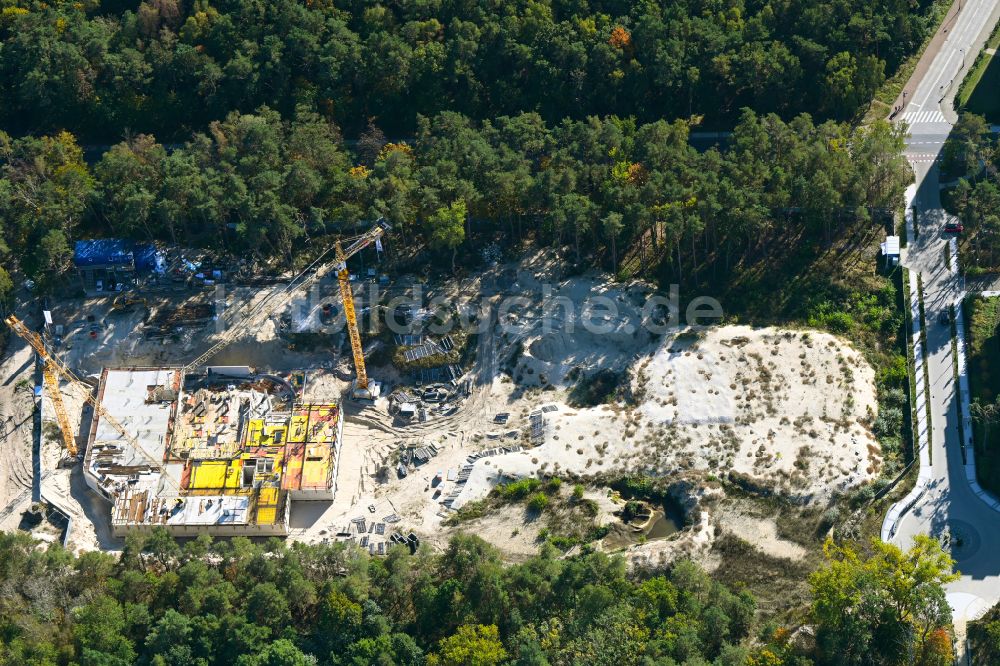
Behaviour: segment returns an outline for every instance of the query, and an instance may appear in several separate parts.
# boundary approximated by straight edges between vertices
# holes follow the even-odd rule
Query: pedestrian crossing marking
[[[944,115],[941,111],[910,111],[903,114],[903,119],[910,124],[935,123],[946,123],[947,121]]]
[[[907,160],[912,163],[922,163],[937,162],[942,160],[942,155],[939,153],[918,153],[914,154],[910,154],[906,155]]]

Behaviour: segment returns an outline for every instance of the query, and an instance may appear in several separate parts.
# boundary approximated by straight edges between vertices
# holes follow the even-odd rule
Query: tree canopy
[[[257,545],[242,537],[216,542],[204,535],[180,547],[161,531],[147,536],[129,535],[120,557],[92,551],[75,557],[55,544],[41,545],[23,533],[0,534],[0,664],[147,664],[161,666],[232,664],[240,666],[393,665],[599,664],[608,666],[694,664],[769,666],[820,664],[945,664],[950,656],[949,612],[941,586],[950,579],[950,561],[936,542],[923,538],[906,554],[889,545],[875,544],[867,557],[846,547],[827,546],[828,564],[811,577],[818,649],[791,641],[788,631],[761,621],[753,595],[716,583],[691,560],[678,561],[667,571],[627,573],[623,559],[589,551],[564,559],[549,545],[520,564],[506,565],[495,548],[475,536],[455,535],[441,554],[395,547],[383,558],[372,558],[354,546],[285,544],[275,538]]]
[[[266,106],[249,113],[233,112],[179,146],[165,147],[150,135],[137,135],[111,147],[92,168],[83,161],[78,144],[69,133],[15,139],[0,133],[0,216],[5,246],[32,278],[56,274],[67,265],[68,243],[83,232],[176,242],[291,264],[303,256],[293,251],[304,240],[355,231],[360,221],[383,217],[393,224],[392,237],[410,244],[416,239],[453,260],[460,245],[481,243],[502,232],[512,241],[525,238],[556,247],[568,245],[577,261],[590,254],[607,269],[647,274],[660,269],[670,280],[687,277],[709,258],[724,269],[765,255],[774,240],[801,237],[809,244],[822,243],[844,228],[897,205],[910,173],[901,155],[903,131],[882,121],[860,129],[829,121],[817,125],[805,114],[788,122],[744,109],[727,149],[696,150],[688,144],[689,123],[659,121],[643,125],[613,116],[547,125],[537,113],[477,122],[451,111],[421,120],[413,142],[382,143],[352,154],[335,125],[302,105],[290,121]]]
[[[81,3],[4,0],[0,24],[0,126],[16,132],[48,133],[67,128],[90,142],[117,142],[126,129],[177,141],[236,110],[248,114],[264,104],[288,117],[302,103],[357,135],[372,117],[392,137],[413,133],[418,117],[453,110],[477,120],[537,111],[548,123],[605,115],[633,116],[641,122],[703,115],[711,125],[729,126],[744,106],[790,118],[802,112],[840,120],[852,118],[936,26],[932,0],[806,0],[714,3],[697,0],[623,2],[619,0],[523,0],[495,3],[448,0],[375,4],[343,0],[253,2],[249,0],[146,0],[140,3],[93,0]]]
[[[951,610],[945,598],[944,584],[959,578],[952,571],[954,561],[942,550],[940,542],[926,535],[918,535],[909,551],[904,552],[894,545],[873,540],[874,555],[866,559],[849,547],[839,547],[828,541],[825,549],[828,565],[811,576],[810,582],[814,596],[813,613],[819,627],[817,638],[821,662],[848,666],[854,664],[914,664],[942,666],[953,663],[950,634]]]

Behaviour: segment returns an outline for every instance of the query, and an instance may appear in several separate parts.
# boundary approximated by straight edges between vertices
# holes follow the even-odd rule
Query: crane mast
[[[379,383],[369,381],[367,373],[357,317],[353,300],[353,292],[350,282],[350,277],[346,264],[346,260],[381,237],[390,226],[384,220],[380,220],[378,225],[352,242],[345,251],[340,241],[335,242],[335,254],[337,262],[337,276],[352,353],[356,376],[352,391],[352,398],[360,400],[371,400],[379,396],[380,390]]]
[[[336,247],[336,253],[339,264],[337,275],[352,352],[356,374],[355,391],[363,391],[368,389],[368,380],[363,351],[353,300],[353,292],[351,287],[349,274],[346,264],[346,256],[338,240]]]
[[[63,442],[69,456],[74,457],[78,455],[78,449],[71,423],[61,396],[58,375],[47,358],[43,357],[43,371],[44,383],[47,389],[55,411],[60,429]]]
[[[46,374],[51,373],[54,380],[57,376],[79,389],[84,396],[86,402],[91,405],[95,412],[108,423],[144,458],[156,469],[162,469],[162,462],[149,453],[121,423],[105,409],[95,397],[89,387],[55,356],[49,353],[40,337],[23,322],[14,315],[9,315],[4,321],[14,333],[26,341],[35,351],[44,362]],[[64,442],[68,432],[71,441],[73,437],[68,417],[60,399],[54,397],[53,404],[59,399],[59,407],[56,407],[61,429],[65,418]],[[165,473],[163,477],[176,487],[176,481]],[[58,396],[58,380],[55,381],[55,391],[50,391],[53,396]],[[59,408],[63,406],[63,414],[59,415]]]
[[[202,354],[182,368],[182,374],[203,365],[225,347],[251,327],[254,322],[262,321],[289,302],[296,291],[316,283],[332,268],[336,270],[351,345],[356,377],[352,391],[352,397],[363,400],[378,397],[378,384],[369,380],[365,365],[361,340],[346,261],[353,256],[379,239],[391,226],[381,218],[374,227],[359,236],[348,239],[349,243],[345,249],[340,240],[334,244],[334,260],[319,266],[308,276],[296,283],[295,279],[272,303],[267,300],[224,332],[218,341]]]
[[[69,456],[76,456],[78,452],[77,446],[71,423],[63,402],[59,386],[59,374],[54,361],[45,347],[41,338],[15,317],[12,315],[5,320],[12,331],[28,343],[38,355],[43,363],[43,372],[44,384],[47,389],[56,415],[64,445]]]

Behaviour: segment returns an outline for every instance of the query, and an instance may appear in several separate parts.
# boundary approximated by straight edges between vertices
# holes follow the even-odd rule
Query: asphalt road
[[[901,518],[892,540],[905,549],[916,534],[930,534],[943,539],[949,546],[961,578],[948,586],[948,595],[960,639],[967,620],[977,617],[983,610],[1000,601],[1000,514],[975,495],[968,484],[959,433],[960,416],[951,327],[938,324],[939,315],[963,298],[959,279],[946,264],[946,236],[943,231],[947,216],[941,206],[939,180],[939,156],[956,116],[951,102],[967,66],[971,65],[1000,14],[1000,0],[967,0],[956,17],[945,24],[949,34],[920,79],[907,87],[914,91],[903,113],[896,118],[911,124],[906,153],[917,179],[913,203],[918,233],[916,239],[910,239],[904,259],[905,266],[920,273],[923,281],[929,402],[931,406],[930,438],[931,478],[925,494]]]
[[[959,402],[956,388],[952,328],[938,323],[939,315],[961,299],[960,282],[946,266],[944,223],[946,216],[941,208],[938,184],[938,166],[933,163],[913,163],[918,185],[913,203],[919,226],[918,238],[908,245],[905,262],[910,269],[919,271],[923,282],[928,385],[931,416],[929,431],[931,474],[927,491],[901,519],[892,541],[907,548],[916,534],[928,534],[948,540],[961,579],[949,585],[948,591],[957,626],[1000,600],[1000,515],[973,493],[967,481],[959,434]]]

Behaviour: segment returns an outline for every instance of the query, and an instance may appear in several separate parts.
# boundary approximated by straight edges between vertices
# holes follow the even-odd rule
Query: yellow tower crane
[[[48,353],[40,336],[28,328],[23,322],[12,315],[5,320],[11,330],[29,344],[43,361],[43,369],[44,385],[47,390],[55,412],[63,440],[68,456],[73,457],[78,456],[78,447],[68,414],[63,403],[59,385],[59,374],[54,360]]]
[[[337,275],[352,352],[356,375],[351,394],[355,400],[373,400],[379,396],[381,389],[379,382],[370,381],[368,377],[357,319],[353,301],[353,293],[350,283],[350,277],[346,264],[346,260],[381,237],[389,227],[387,222],[380,220],[378,225],[352,242],[345,251],[340,241],[336,241],[335,248]]]
[[[309,269],[298,276],[282,291],[268,297],[243,318],[231,325],[214,345],[181,369],[183,374],[206,364],[216,354],[256,324],[260,325],[279,308],[284,307],[296,292],[317,282],[332,268],[336,270],[352,352],[356,375],[351,394],[356,400],[372,400],[380,394],[380,385],[368,378],[364,358],[361,340],[346,261],[350,258],[382,237],[391,227],[384,219],[380,219],[372,229],[358,236],[345,239],[346,249],[340,240],[334,244],[334,261],[323,264],[313,270]]]
[[[77,388],[98,415],[109,424],[143,457],[155,468],[162,469],[162,460],[158,460],[142,447],[131,433],[100,404],[89,387],[54,355],[49,352],[40,336],[14,315],[10,315],[3,320],[13,332],[27,342],[44,362],[44,373],[66,446],[71,456],[77,456],[77,449],[69,418],[62,403],[58,385],[60,378]],[[162,475],[176,488],[178,483],[167,474]]]
[[[44,384],[47,389],[55,411],[62,437],[68,456],[75,457],[79,454],[77,444],[72,428],[71,423],[62,400],[58,375],[51,363],[46,357],[42,356],[43,360],[43,368]]]

